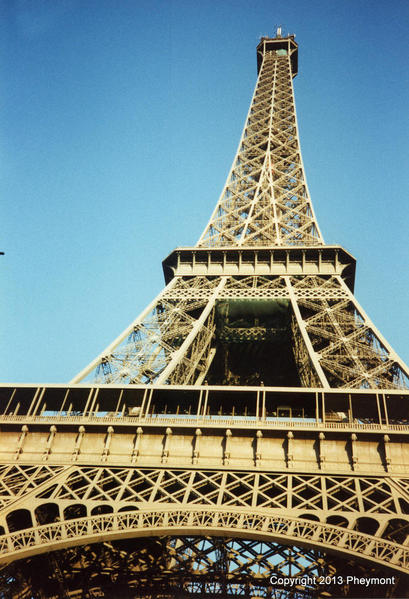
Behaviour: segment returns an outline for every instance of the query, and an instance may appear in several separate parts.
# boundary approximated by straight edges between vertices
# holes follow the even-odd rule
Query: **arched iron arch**
[[[166,506],[161,509],[126,512],[74,519],[23,530],[0,537],[0,563],[2,563],[68,547],[123,538],[186,535],[222,536],[247,538],[313,547],[319,546],[324,551],[351,556],[357,559],[374,562],[381,566],[394,569],[409,575],[409,548],[386,540],[352,530],[305,519],[281,516],[270,512],[255,514],[248,509],[186,508],[170,508]]]

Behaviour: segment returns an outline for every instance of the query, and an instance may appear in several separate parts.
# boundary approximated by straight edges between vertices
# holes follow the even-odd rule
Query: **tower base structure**
[[[232,597],[403,597],[409,581],[409,449],[405,407],[409,393],[400,391],[295,389],[262,386],[256,387],[72,385],[29,386],[1,386],[2,404],[8,406],[0,418],[1,502],[0,526],[1,597],[19,598],[30,597]]]
[[[294,599],[333,597],[403,597],[409,588],[409,370],[361,308],[353,294],[355,259],[341,247],[325,245],[309,196],[299,144],[292,80],[298,71],[298,46],[293,35],[283,37],[278,30],[276,38],[262,38],[257,48],[258,80],[242,136],[227,182],[206,228],[194,248],[178,248],[163,261],[166,287],[120,336],[67,385],[3,385],[0,390],[0,599],[104,597],[108,598],[255,597]]]
[[[314,599],[320,597],[334,598],[347,597],[371,598],[408,597],[409,577],[388,569],[384,569],[349,558],[343,559],[319,550],[291,547],[282,544],[241,538],[233,539],[209,536],[185,536],[181,537],[155,537],[105,542],[44,554],[13,565],[0,572],[1,597],[59,599],[66,596],[75,599],[89,599],[96,597],[111,599],[164,599],[204,597],[211,599],[226,599],[236,596],[251,599],[258,597],[273,599]]]

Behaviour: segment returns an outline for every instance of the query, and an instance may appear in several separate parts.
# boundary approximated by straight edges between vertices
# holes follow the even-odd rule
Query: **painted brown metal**
[[[293,37],[279,35],[261,40],[257,48],[259,76],[239,147],[225,186],[208,225],[194,248],[178,248],[163,261],[166,287],[130,326],[68,385],[0,385],[0,564],[0,595],[6,597],[221,597],[404,597],[409,587],[409,370],[367,316],[353,295],[355,260],[344,248],[325,245],[309,197],[299,145],[292,80],[297,72],[298,47]]]

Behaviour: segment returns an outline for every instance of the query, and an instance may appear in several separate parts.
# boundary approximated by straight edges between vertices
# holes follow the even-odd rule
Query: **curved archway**
[[[299,518],[307,520],[315,521],[319,522],[320,520],[319,516],[314,514],[308,513],[304,514],[300,514]]]
[[[396,543],[403,544],[408,537],[409,533],[409,522],[406,520],[398,518],[394,518],[389,520],[388,524],[382,535],[383,538]]]
[[[343,527],[344,528],[348,528],[349,524],[348,520],[344,517],[339,515],[330,515],[326,520],[327,524],[335,526]]]
[[[75,503],[70,505],[65,508],[63,514],[64,520],[72,520],[85,517],[87,516],[87,512],[85,504]]]
[[[6,521],[9,531],[12,532],[28,529],[33,526],[32,517],[30,511],[26,509],[19,509],[9,513],[6,517]]]
[[[113,507],[110,505],[103,504],[93,508],[91,511],[91,516],[114,513],[113,512]]]
[[[34,512],[36,521],[39,525],[48,524],[55,522],[57,522],[60,518],[59,506],[55,503],[46,503],[37,507]]]
[[[118,597],[127,596],[134,597],[157,596],[172,581],[173,598],[183,596],[196,597],[203,585],[226,583],[228,590],[234,584],[234,591],[223,596],[266,597],[272,595],[266,585],[272,576],[286,578],[290,572],[295,576],[309,576],[309,581],[304,589],[298,587],[296,594],[298,599],[310,599],[321,595],[323,589],[322,578],[337,573],[337,582],[324,588],[328,597],[349,596],[356,597],[361,596],[359,587],[352,590],[349,586],[339,584],[339,578],[344,579],[353,572],[357,576],[392,575],[404,585],[409,578],[394,572],[386,573],[372,564],[325,552],[320,548],[306,547],[237,537],[231,538],[204,535],[188,536],[142,537],[107,541],[59,550],[9,564],[6,568],[0,571],[0,589],[10,590],[9,579],[17,582],[14,594],[21,589],[32,589],[32,596],[50,596],[50,585],[58,586],[58,581],[64,580],[64,590],[72,596],[84,596],[87,592],[94,597]],[[277,595],[288,597],[291,593],[277,591]],[[41,580],[32,577],[36,572],[41,572]],[[277,582],[276,587],[285,590],[284,584]],[[19,585],[18,580],[22,574],[24,583]]]
[[[135,505],[126,505],[122,507],[117,511],[120,513],[131,511],[137,511],[140,509]]]
[[[368,517],[361,517],[357,519],[355,525],[355,529],[365,534],[371,535],[375,535],[375,534],[379,527],[379,523],[376,519]]]
[[[5,535],[0,541],[0,561],[3,562],[47,552],[66,547],[127,538],[184,535],[222,536],[255,539],[309,547],[321,546],[322,550],[352,556],[359,559],[375,562],[384,567],[393,568],[405,573],[409,573],[409,548],[362,532],[304,519],[273,514],[269,511],[256,514],[245,509],[187,508],[165,506],[161,509],[152,511],[148,509],[128,512],[106,514],[84,518],[78,518],[50,524],[14,534]]]

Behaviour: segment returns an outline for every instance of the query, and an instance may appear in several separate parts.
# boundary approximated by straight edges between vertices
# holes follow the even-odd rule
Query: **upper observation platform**
[[[282,37],[280,28],[278,28],[276,37],[272,38],[268,37],[261,37],[260,41],[257,47],[257,71],[259,73],[265,53],[271,51],[275,51],[281,54],[290,56],[292,76],[295,77],[298,72],[298,45],[295,41],[295,35],[287,35],[286,37]]]

